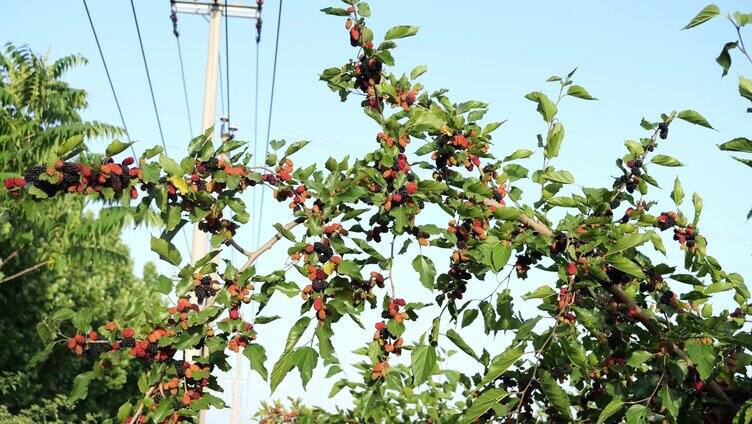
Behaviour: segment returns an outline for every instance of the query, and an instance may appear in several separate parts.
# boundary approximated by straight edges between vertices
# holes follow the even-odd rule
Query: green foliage
[[[652,199],[661,186],[650,173],[654,165],[680,167],[679,159],[658,152],[676,120],[712,128],[706,119],[692,110],[662,114],[655,123],[642,119],[640,136],[626,142],[623,154],[616,160],[616,176],[597,187],[576,186],[574,173],[551,165],[564,147],[564,127],[557,116],[564,98],[594,100],[585,88],[573,84],[574,71],[547,80],[559,85],[558,97],[535,90],[525,97],[535,103],[546,127],[538,136],[537,152],[518,146],[498,160],[490,151],[496,122],[480,126],[489,106],[480,100],[451,101],[445,89],[431,92],[408,76],[393,74],[395,40],[416,34],[416,27],[395,26],[377,43],[365,19],[372,11],[363,1],[349,0],[347,9],[324,8],[326,14],[345,17],[355,58],[321,72],[320,77],[344,101],[355,92],[365,115],[379,125],[375,149],[360,158],[329,159],[320,170],[316,164],[295,168],[291,156],[307,142],[291,143],[282,157],[283,140],[272,144],[274,152],[263,159],[267,167],[251,167],[240,140],[213,149],[209,131],[191,141],[188,156],[179,161],[152,149],[135,168],[94,156],[51,168],[40,180],[12,184],[8,194],[42,203],[81,196],[120,206],[139,224],[154,207],[166,229],[151,248],[169,263],[183,264],[170,241],[180,227],[190,221],[211,234],[215,251],[192,264],[184,264],[169,284],[160,277],[162,290],[174,286],[176,306],[149,304],[124,318],[133,331],[99,325],[87,311],[61,313],[42,329],[49,344],[64,342],[73,350],[92,352],[102,361],[137,361],[145,366],[138,383],[139,393],[121,408],[119,420],[160,422],[167,416],[192,419],[200,410],[225,405],[206,389],[220,389],[213,369],[229,369],[226,350],[243,351],[254,369],[266,377],[265,352],[252,325],[273,320],[250,322],[240,314],[240,304],[256,301],[260,311],[277,291],[293,298],[300,294],[300,314],[268,376],[273,391],[296,367],[304,388],[320,362],[328,367],[327,376],[345,375],[333,384],[332,395],[347,388],[355,403],[332,414],[293,403],[299,415],[316,422],[642,422],[646,421],[697,422],[719,411],[747,413],[743,405],[752,395],[750,341],[745,317],[750,311],[750,294],[741,275],[726,272],[719,261],[710,255],[699,223],[703,198],[693,194],[693,219]],[[253,252],[239,246],[233,237],[249,216],[239,195],[261,184],[272,186],[274,199],[290,204],[290,222],[276,225],[276,235]],[[365,329],[359,317],[367,308],[378,309],[381,318],[366,331],[357,364],[339,364],[332,339],[345,315]],[[526,318],[515,310],[510,290],[501,285],[520,283],[534,267],[541,286],[522,298],[538,303],[538,313]],[[512,344],[471,347],[459,332],[473,324],[487,333],[511,332]],[[289,266],[265,274],[257,272],[255,261],[279,242],[288,243]],[[431,315],[422,299],[408,301],[396,295],[404,284],[424,284],[441,312]],[[478,363],[467,374],[446,368],[446,360],[455,346]],[[495,276],[499,284],[483,299],[465,299],[466,288]],[[245,258],[242,266],[213,260],[222,244],[238,250]],[[709,300],[728,291],[739,307],[734,311],[714,311]],[[90,377],[101,378],[101,366],[78,376],[71,398],[80,398]],[[452,218],[446,227],[420,221],[427,210],[444,211]],[[74,182],[57,182],[69,166],[90,167],[101,179],[72,173]],[[394,268],[397,255],[406,255],[419,277],[405,278]],[[541,152],[542,168],[532,170],[513,162]],[[687,27],[697,26],[718,14],[716,8],[705,8]],[[406,331],[418,321],[434,324],[417,337]],[[272,422],[290,417],[266,407],[260,413]],[[94,328],[96,340],[73,337],[72,325],[82,332]],[[197,349],[185,362],[174,362],[173,356],[182,349]],[[752,85],[742,79],[739,94],[752,100]],[[444,264],[428,258],[428,249],[448,255]],[[683,189],[676,179],[671,196],[680,205]],[[68,156],[77,144],[71,141],[55,151]],[[663,240],[671,239],[672,255],[658,256],[651,249],[667,253]],[[409,367],[395,359],[409,352]],[[144,186],[143,194],[131,195],[134,186]],[[691,286],[677,293],[675,283]],[[541,193],[524,192],[539,184]],[[118,173],[132,175],[124,184]],[[111,349],[97,352],[97,342]],[[683,263],[669,260],[683,255]]]
[[[116,209],[100,213],[100,220],[85,210],[81,198],[51,199],[44,208],[30,200],[3,196],[0,201],[0,258],[6,260],[0,264],[0,327],[4,340],[0,348],[0,385],[4,387],[0,394],[0,422],[37,423],[99,422],[112,414],[135,390],[136,368],[117,362],[110,370],[97,373],[101,382],[89,390],[85,401],[72,406],[66,400],[76,375],[92,367],[94,360],[73,358],[69,353],[43,348],[51,336],[49,325],[62,319],[60,312],[87,308],[91,320],[102,322],[138,304],[145,306],[155,301],[145,284],[132,275],[128,251],[118,238],[125,216]],[[119,134],[118,128],[80,120],[79,111],[87,105],[84,91],[72,88],[61,79],[70,67],[86,63],[80,56],[68,56],[49,63],[26,48],[17,48],[9,44],[0,56],[0,170],[19,173],[30,165],[45,161],[58,154],[80,151],[84,138]],[[27,366],[32,357],[45,363],[35,368]]]

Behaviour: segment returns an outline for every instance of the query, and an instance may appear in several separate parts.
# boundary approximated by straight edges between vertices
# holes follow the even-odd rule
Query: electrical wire
[[[275,44],[272,78],[269,110],[267,128],[270,128],[272,117],[273,107],[276,76],[278,53],[280,30],[281,24],[283,0],[279,0],[279,6]],[[260,239],[262,216],[263,216],[264,200],[263,194],[265,190],[265,184],[262,187],[262,196],[260,202],[260,207],[258,219],[259,223],[257,233],[257,247]],[[267,132],[265,152],[264,159],[268,156],[270,136],[270,129],[268,129]]]
[[[101,46],[86,0],[82,0],[87,16],[99,53],[106,75],[117,109],[124,130],[129,142],[131,142],[130,134],[126,125],[121,107],[105,58]],[[134,157],[137,157],[136,151],[131,143],[131,151]]]
[[[176,37],[176,41],[177,45],[179,61],[181,73],[183,88],[184,97],[187,114],[187,119],[190,133],[190,137],[194,137],[196,135],[193,130],[188,96],[187,91],[187,87],[184,68],[181,45],[179,37]]]
[[[154,92],[147,60],[146,57],[139,25],[134,3],[133,0],[130,0],[131,7],[138,37],[140,49],[146,73],[152,101],[157,122],[161,141],[164,149],[167,150],[162,127],[155,98]]]

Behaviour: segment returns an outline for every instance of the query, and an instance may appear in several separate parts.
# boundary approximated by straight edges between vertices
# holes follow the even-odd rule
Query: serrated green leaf
[[[622,409],[624,403],[621,399],[613,398],[605,407],[599,416],[598,421],[597,419],[597,424],[602,424]]]
[[[418,27],[402,25],[393,27],[387,31],[385,35],[384,40],[390,40],[403,38],[415,35],[419,29]]]
[[[578,85],[571,85],[568,89],[566,94],[574,97],[586,100],[597,100],[597,98],[593,97],[588,93],[586,89]]]
[[[433,373],[437,363],[437,355],[434,347],[427,345],[421,345],[413,349],[411,355],[411,367],[413,374],[413,386],[417,386],[427,381]]]
[[[677,167],[684,165],[676,159],[670,156],[666,155],[655,155],[651,160],[652,163],[663,166],[672,167]]]
[[[536,102],[538,105],[537,110],[542,116],[545,122],[551,122],[556,114],[557,110],[556,106],[544,93],[537,91],[529,93],[524,97],[527,99]]]
[[[542,391],[557,410],[568,419],[572,420],[570,400],[568,394],[562,389],[560,384],[554,379],[548,371],[544,370],[539,372],[539,380]]]
[[[689,29],[697,26],[715,17],[716,16],[720,15],[720,9],[715,4],[711,4],[706,6],[682,29]]]
[[[244,347],[243,353],[249,360],[251,370],[255,371],[266,381],[268,377],[268,373],[265,367],[265,363],[267,359],[265,349],[264,347],[256,343],[252,343]]]
[[[416,272],[418,272],[420,276],[420,281],[423,285],[425,287],[429,289],[433,289],[435,284],[435,280],[436,272],[435,267],[431,259],[423,255],[417,255],[412,262],[412,265]]]
[[[702,126],[707,128],[714,129],[706,119],[699,113],[693,110],[688,110],[681,111],[677,114],[677,118],[681,119],[696,125]]]
[[[514,346],[509,348],[501,354],[498,355],[490,361],[487,372],[482,379],[479,386],[483,386],[496,379],[500,376],[519,359],[520,359],[524,352],[520,347]]]
[[[645,275],[641,268],[634,262],[624,256],[620,255],[611,255],[606,258],[606,262],[615,268],[640,279],[646,279]]]
[[[680,181],[678,177],[676,177],[674,183],[674,187],[671,196],[672,199],[677,206],[681,205],[683,201],[684,197],[684,193],[683,188]]]
[[[458,332],[453,329],[449,329],[446,334],[447,338],[453,343],[461,350],[473,358],[478,360],[478,356],[474,351],[464,340]]]
[[[501,400],[507,396],[508,396],[507,392],[502,389],[492,388],[480,394],[477,399],[474,400],[472,404],[462,415],[459,421],[462,424],[474,423],[478,421],[478,418],[482,416]]]

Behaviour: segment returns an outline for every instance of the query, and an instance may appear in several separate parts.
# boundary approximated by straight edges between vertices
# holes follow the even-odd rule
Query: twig
[[[230,238],[225,242],[229,245],[233,247],[239,252],[244,255],[247,256],[250,254],[243,248],[232,238]]]
[[[47,264],[47,260],[44,260],[30,267],[11,275],[0,280],[0,284],[9,281],[26,274],[44,266]]]
[[[16,256],[18,255],[19,251],[17,250],[13,251],[8,257],[1,262],[0,263],[0,267],[4,266],[5,264]]]
[[[282,234],[278,232],[278,233],[265,243],[257,249],[257,250],[246,255],[248,258],[245,263],[240,269],[239,272],[242,272],[249,268],[261,255],[273,247],[278,241],[282,239]],[[299,217],[294,220],[286,224],[283,228],[288,231],[300,224],[300,223],[304,222],[305,218]]]

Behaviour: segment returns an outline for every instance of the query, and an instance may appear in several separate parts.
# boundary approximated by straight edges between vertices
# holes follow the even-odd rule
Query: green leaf
[[[551,122],[556,114],[557,110],[556,106],[544,93],[537,91],[526,94],[525,98],[532,101],[537,102],[538,105],[537,110],[542,116],[545,122]]]
[[[278,315],[275,315],[271,316],[256,316],[254,320],[254,325],[259,324],[266,324],[274,321],[280,318],[282,318]]]
[[[673,389],[667,387],[663,387],[657,394],[658,398],[661,399],[661,404],[675,421],[677,420],[682,401],[682,399],[679,392]]]
[[[615,268],[620,270],[626,273],[634,276],[640,279],[646,279],[645,275],[640,267],[634,262],[624,256],[620,255],[614,255],[606,257],[606,262]]]
[[[493,388],[480,394],[477,399],[475,399],[470,407],[464,412],[459,421],[461,424],[474,423],[502,399],[509,395],[503,389]]]
[[[692,197],[694,209],[694,213],[693,224],[695,226],[698,224],[699,220],[703,207],[703,199],[695,192]]]
[[[159,158],[159,164],[165,172],[173,176],[183,176],[184,172],[181,166],[174,160],[163,154],[161,154]]]
[[[727,42],[722,49],[719,55],[716,59],[716,62],[723,68],[722,77],[727,75],[732,62],[731,56],[729,51],[737,47],[739,42]]]
[[[532,292],[527,293],[522,296],[522,300],[539,299],[543,299],[558,295],[557,292],[548,285],[542,285]]]
[[[479,314],[478,310],[476,309],[468,309],[463,312],[463,314],[461,324],[463,328],[471,324],[476,319]]]
[[[451,329],[447,331],[446,335],[449,339],[451,341],[461,350],[473,358],[478,360],[478,356],[474,351],[464,340],[456,330]]]
[[[76,376],[73,380],[73,386],[71,391],[68,396],[67,401],[72,404],[81,399],[84,399],[87,395],[88,391],[88,387],[93,377],[93,371],[88,371],[80,374]]]
[[[612,416],[620,411],[624,404],[622,400],[617,398],[613,398],[605,407],[601,413],[598,419],[596,424],[601,424],[608,420]]]
[[[437,355],[434,347],[427,345],[421,345],[412,350],[411,357],[411,367],[413,374],[413,386],[417,386],[428,380],[432,374],[437,364]]]
[[[435,284],[435,280],[436,272],[435,267],[431,259],[423,255],[418,255],[412,262],[413,267],[420,275],[420,280],[424,287],[429,289],[433,289]]]
[[[702,344],[697,340],[692,339],[687,341],[685,345],[685,350],[690,359],[694,362],[696,368],[699,373],[702,380],[707,380],[711,373],[714,367],[716,359],[714,349],[712,344]]]
[[[479,305],[484,321],[484,332],[488,333],[493,330],[494,330],[496,322],[496,318],[493,306],[488,302],[484,300]]]
[[[77,134],[67,139],[55,148],[55,153],[60,156],[64,155],[76,149],[80,145],[84,142],[84,136],[81,134]]]
[[[597,98],[593,97],[588,93],[586,89],[578,85],[571,85],[568,89],[566,94],[578,98],[588,100],[597,100]]]
[[[501,271],[508,261],[511,256],[512,250],[511,246],[506,243],[501,242],[496,244],[492,248],[491,253],[491,257],[492,267],[493,271],[497,273]]]
[[[556,182],[564,184],[573,184],[575,180],[571,173],[567,171],[562,170],[558,171],[548,171],[540,176],[545,180]]]
[[[111,157],[116,155],[124,151],[134,143],[132,142],[124,143],[118,140],[114,140],[114,141],[110,143],[106,149],[105,153],[107,157]]]
[[[752,153],[752,140],[742,137],[738,137],[720,145],[719,144],[719,148],[724,151],[732,151],[741,152]]]
[[[313,369],[315,368],[318,361],[318,353],[312,348],[308,346],[301,346],[293,352],[293,359],[300,374],[304,389],[306,388],[307,384],[312,376]]]
[[[622,236],[618,239],[616,243],[611,246],[608,251],[608,255],[619,253],[629,249],[640,245],[648,241],[649,237],[644,234],[636,233],[630,233]]]
[[[483,386],[496,379],[500,376],[511,366],[518,360],[520,359],[524,352],[520,347],[515,346],[509,348],[501,354],[497,355],[490,361],[486,375],[483,377],[479,386]]]
[[[571,407],[568,394],[562,389],[560,384],[554,379],[548,371],[542,370],[539,376],[539,381],[543,392],[549,400],[559,412],[570,420],[572,420]]]
[[[288,373],[295,367],[297,362],[295,356],[295,352],[288,351],[284,353],[274,365],[271,372],[270,379],[270,386],[272,393],[276,388],[283,380]]]
[[[401,25],[393,27],[387,31],[385,35],[384,40],[390,40],[403,38],[415,35],[419,29],[418,27]]]
[[[626,420],[627,424],[641,424],[646,422],[646,418],[651,412],[649,408],[644,405],[640,404],[634,404],[627,409],[626,416]]]
[[[357,10],[359,15],[363,17],[369,17],[371,16],[371,12],[370,7],[367,3],[363,2],[357,4]]]
[[[324,360],[325,364],[330,364],[337,363],[337,359],[335,355],[334,348],[332,342],[333,333],[330,322],[324,323],[316,326],[315,333],[319,343],[319,350],[321,358]]]
[[[681,205],[683,201],[684,197],[684,192],[680,180],[676,176],[674,183],[674,187],[671,196],[672,199],[677,206]]]
[[[684,165],[676,159],[670,156],[666,155],[660,155],[660,154],[653,157],[651,161],[653,163],[659,165],[671,167],[677,167]]]
[[[293,143],[287,148],[285,154],[283,158],[290,156],[300,150],[308,144],[311,142],[307,140],[302,140]]]
[[[642,350],[639,350],[632,352],[626,364],[632,367],[637,368],[651,358],[652,358],[653,354],[649,352]]]
[[[741,96],[747,99],[752,101],[752,80],[748,79],[743,76],[739,76],[739,92]]]
[[[721,14],[717,5],[711,4],[706,6],[682,29],[689,29],[697,26]]]
[[[704,117],[699,113],[693,110],[684,110],[679,112],[677,116],[680,119],[684,120],[693,124],[702,126],[707,128],[714,129]]]
[[[551,130],[548,135],[546,144],[544,152],[544,156],[549,159],[554,158],[558,156],[563,139],[565,131],[563,125],[557,122],[552,126]]]
[[[243,353],[248,359],[250,364],[250,369],[255,371],[266,381],[268,377],[268,373],[265,367],[265,363],[267,359],[265,349],[263,346],[255,343],[251,343],[244,348]]]
[[[518,159],[522,159],[527,158],[533,155],[533,151],[526,149],[518,149],[511,154],[507,156],[502,160],[505,162],[510,161]]]
[[[426,65],[421,65],[416,67],[411,71],[410,76],[411,79],[414,80],[426,72],[428,68],[427,67]]]
[[[151,250],[158,254],[160,258],[174,265],[179,265],[181,262],[181,257],[180,253],[176,247],[170,242],[166,240],[152,236],[150,242]]]
[[[304,316],[299,319],[291,328],[289,332],[284,350],[284,352],[288,352],[292,350],[305,331],[308,327],[312,318]]]
[[[342,8],[327,7],[320,10],[322,12],[329,15],[338,16],[349,16],[350,14],[347,10]]]
[[[171,293],[173,286],[172,280],[167,277],[161,274],[155,281],[155,287],[157,291],[163,294],[167,295]]]

